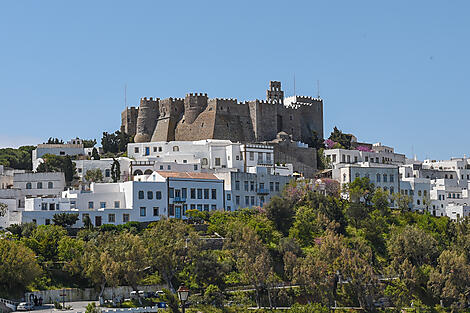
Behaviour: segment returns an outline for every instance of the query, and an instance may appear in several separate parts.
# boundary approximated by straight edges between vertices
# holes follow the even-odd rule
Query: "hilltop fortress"
[[[323,139],[323,100],[318,98],[299,96],[284,98],[284,93],[281,88],[281,82],[271,81],[266,94],[266,100],[256,100],[240,102],[236,99],[215,98],[209,99],[206,93],[189,93],[183,98],[169,98],[161,100],[157,98],[141,98],[139,107],[128,107],[121,113],[122,121],[121,130],[133,136],[135,142],[166,141],[191,141],[205,139],[225,139],[235,142],[248,143],[265,142],[275,140],[279,133],[286,133],[294,141],[299,141],[310,144],[314,130]]]

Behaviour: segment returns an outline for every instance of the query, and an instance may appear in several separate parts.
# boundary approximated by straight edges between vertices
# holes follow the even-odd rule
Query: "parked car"
[[[34,310],[34,305],[32,303],[22,302],[20,303],[19,303],[16,310],[19,311],[27,311]]]

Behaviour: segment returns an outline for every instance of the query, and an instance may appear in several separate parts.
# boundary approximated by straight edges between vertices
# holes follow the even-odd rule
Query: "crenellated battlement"
[[[187,96],[185,97],[207,97],[207,93],[189,93],[185,95]]]
[[[135,129],[135,142],[142,142],[153,140],[183,140],[223,138],[243,142],[247,142],[255,140],[273,140],[280,131],[288,133],[293,139],[308,142],[311,138],[311,131],[315,130],[318,134],[323,135],[323,100],[319,98],[304,96],[285,97],[279,81],[271,81],[264,100],[258,99],[247,101],[240,101],[236,98],[215,98],[209,99],[207,93],[197,92],[186,93],[184,98],[173,97],[162,99],[154,97],[144,97],[140,99],[140,107],[126,109],[122,116],[122,123],[129,129]],[[217,127],[212,129],[215,122],[217,120]]]

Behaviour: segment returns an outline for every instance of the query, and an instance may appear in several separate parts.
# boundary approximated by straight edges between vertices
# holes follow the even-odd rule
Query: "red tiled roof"
[[[218,180],[218,179],[215,175],[206,173],[190,172],[175,172],[157,171],[157,173],[166,178],[170,177],[175,178],[199,179],[203,179]]]

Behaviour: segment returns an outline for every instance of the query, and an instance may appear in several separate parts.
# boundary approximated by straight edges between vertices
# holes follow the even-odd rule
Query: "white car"
[[[34,310],[34,305],[32,303],[22,302],[17,306],[17,311],[27,311]]]

